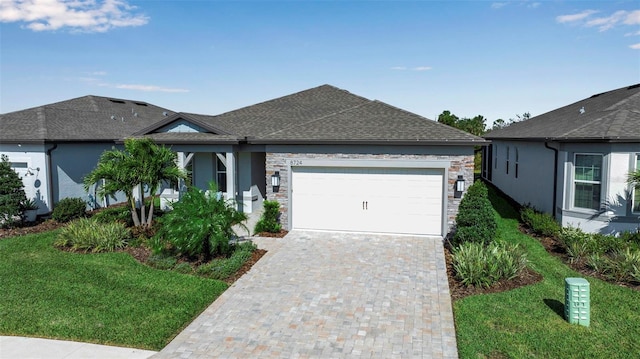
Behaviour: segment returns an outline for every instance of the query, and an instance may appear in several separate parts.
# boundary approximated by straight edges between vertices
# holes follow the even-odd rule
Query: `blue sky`
[[[594,94],[640,82],[640,7],[638,1],[273,1],[0,0],[0,114],[90,94],[145,101],[177,111],[210,114],[221,113],[327,83],[433,119],[445,109],[461,117],[485,116],[489,122],[501,117],[506,120],[524,112],[538,115]]]

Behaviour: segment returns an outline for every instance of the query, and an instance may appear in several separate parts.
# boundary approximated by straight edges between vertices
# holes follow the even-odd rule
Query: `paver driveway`
[[[154,358],[457,358],[454,326],[441,238],[292,231],[283,239],[257,239],[255,243],[269,251],[256,265],[221,296]]]

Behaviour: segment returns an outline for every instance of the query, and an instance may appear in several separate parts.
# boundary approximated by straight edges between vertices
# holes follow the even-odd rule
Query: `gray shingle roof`
[[[592,142],[605,141],[628,142],[640,142],[640,84],[638,84],[595,95],[588,98],[535,117],[525,121],[513,124],[503,129],[489,132],[484,137],[488,139],[504,139],[552,141],[588,141]]]
[[[484,143],[483,139],[378,101],[374,101],[352,94],[347,91],[328,85],[323,85],[318,87],[243,108],[216,116],[208,116],[193,114],[187,115],[230,133],[234,133],[241,137],[248,137],[250,143],[353,143],[357,142],[376,143],[416,143],[420,142],[439,143]]]
[[[7,142],[27,141],[32,142],[55,141],[112,141],[129,135],[161,120],[166,116],[173,115],[173,111],[140,101],[124,100],[90,95],[34,108],[4,114],[0,115],[0,141]]]
[[[485,144],[484,139],[380,102],[370,100],[329,85],[317,87],[215,116],[173,112],[147,103],[94,96],[87,96],[44,106],[0,115],[0,141],[116,141],[133,136],[147,136],[163,143],[237,143],[241,141],[258,144],[271,143],[316,143],[431,144]],[[162,127],[181,120],[189,121],[211,133],[158,133]]]

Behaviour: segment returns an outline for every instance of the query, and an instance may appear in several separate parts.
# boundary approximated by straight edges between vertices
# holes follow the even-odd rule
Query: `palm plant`
[[[149,217],[147,219],[144,201],[142,201],[140,218],[137,213],[134,192],[134,187],[147,185],[152,195],[156,193],[163,182],[172,182],[185,177],[184,173],[176,164],[177,155],[166,147],[156,145],[151,139],[127,139],[124,150],[112,149],[103,153],[95,169],[84,178],[84,186],[87,191],[92,185],[101,183],[98,187],[98,193],[99,197],[113,196],[118,192],[123,192],[127,198],[135,226],[150,226],[152,222],[154,201],[151,201]]]
[[[154,252],[159,253],[170,248],[178,255],[192,257],[200,257],[206,261],[218,255],[229,255],[231,251],[230,239],[235,235],[233,226],[239,224],[246,229],[242,222],[247,219],[247,215],[236,210],[232,202],[225,201],[221,196],[217,196],[218,190],[216,183],[210,181],[208,194],[192,186],[181,199],[173,205],[173,210],[161,218],[162,227],[155,235],[151,243]]]

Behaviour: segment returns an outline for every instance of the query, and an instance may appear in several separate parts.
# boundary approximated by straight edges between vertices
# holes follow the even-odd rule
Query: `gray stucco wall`
[[[270,177],[278,170],[281,178],[279,192],[274,192],[271,186],[267,185],[266,191],[268,200],[277,200],[281,205],[281,222],[284,228],[290,229],[289,216],[289,191],[290,167],[295,164],[296,160],[304,159],[325,160],[351,160],[388,161],[392,160],[405,161],[417,161],[448,162],[449,166],[445,169],[446,177],[446,204],[447,212],[444,216],[444,235],[454,225],[460,199],[454,197],[454,186],[458,175],[463,175],[468,187],[473,181],[473,173],[474,167],[472,147],[453,146],[449,147],[443,146],[436,147],[420,146],[402,147],[396,146],[268,146],[266,156],[266,183],[270,185]]]
[[[215,153],[204,153],[200,152],[194,154],[193,161],[193,184],[194,186],[203,190],[208,190],[210,181],[216,181],[216,175],[215,162],[217,158]]]
[[[546,148],[542,142],[503,141],[493,140],[492,177],[491,182],[506,194],[521,204],[529,204],[542,211],[549,213],[553,212],[554,159],[555,155],[554,151]],[[507,174],[507,148],[509,148],[509,170]],[[518,156],[518,174],[516,178],[516,152]]]
[[[101,155],[104,151],[114,148],[122,149],[122,146],[115,146],[111,143],[61,143],[51,153],[52,168],[53,198],[54,205],[62,199],[69,197],[74,197],[81,198],[87,201],[92,208],[95,202],[98,206],[102,203],[99,199],[96,201],[94,191],[86,192],[83,186],[83,178],[94,169],[98,162]],[[114,202],[113,198],[108,199],[108,205],[126,200],[123,194],[118,194]]]
[[[558,149],[556,204],[556,218],[565,226],[575,226],[589,232],[614,233],[638,229],[640,222],[637,214],[631,212],[631,203],[628,199],[630,194],[630,188],[625,182],[626,173],[633,169],[633,160],[640,151],[640,144],[626,143],[549,143],[549,146]],[[536,208],[547,213],[553,213],[554,151],[546,148],[544,142],[503,141],[493,139],[492,178],[491,183],[521,204],[531,204]],[[601,197],[602,207],[598,210],[594,210],[574,207],[574,185],[573,178],[575,157],[576,153],[589,154],[601,154],[603,158],[602,166]],[[510,167],[508,175],[506,171],[506,147],[510,148]],[[515,149],[518,149],[518,178],[515,177]]]

